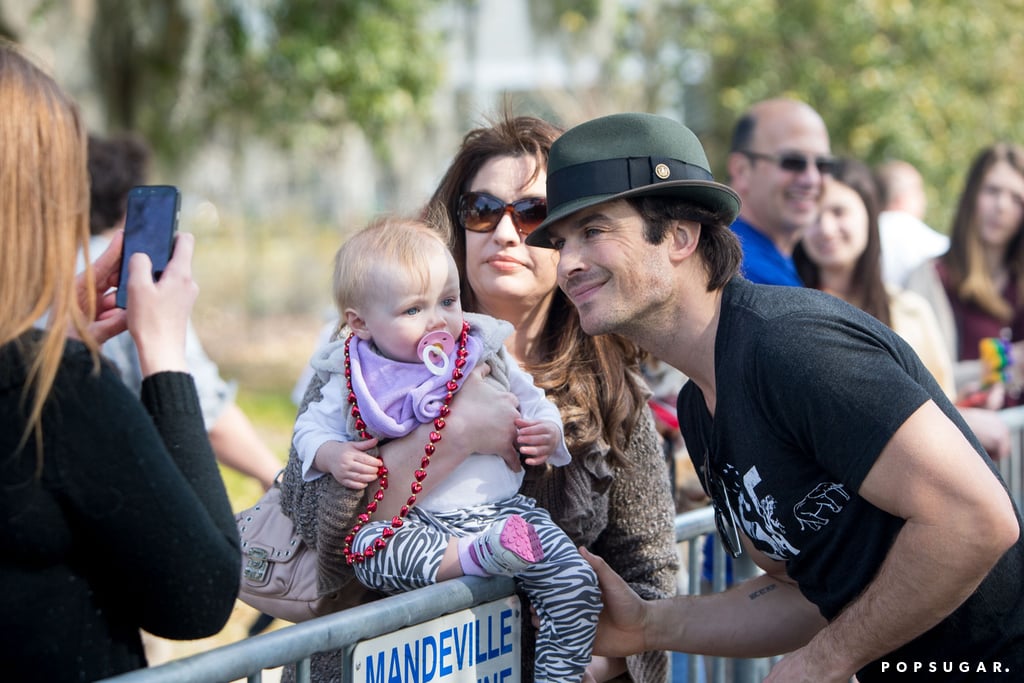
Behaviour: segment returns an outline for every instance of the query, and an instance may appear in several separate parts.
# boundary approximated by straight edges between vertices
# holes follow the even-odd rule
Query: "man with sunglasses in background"
[[[581,327],[590,335],[618,333],[690,377],[677,400],[677,413],[688,451],[714,506],[719,537],[731,555],[747,554],[765,572],[721,593],[644,601],[600,558],[581,550],[598,572],[605,602],[594,653],[611,657],[661,649],[730,657],[784,656],[766,680],[772,682],[846,683],[855,674],[861,683],[891,680],[993,681],[1018,679],[1024,671],[1024,554],[1020,516],[992,461],[912,349],[887,326],[860,310],[815,289],[760,286],[737,275],[743,252],[729,226],[741,209],[734,191],[712,179],[701,143],[683,124],[650,114],[621,114],[598,118],[566,131],[551,147],[547,183],[548,217],[525,241],[559,250],[558,283],[578,310]]]
[[[815,110],[803,102],[787,99],[770,99],[755,104],[739,120],[734,128],[728,161],[730,184],[742,201],[742,209],[732,228],[740,239],[744,255],[743,274],[755,283],[794,286],[802,285],[792,260],[793,250],[802,233],[816,218],[824,177],[830,170],[833,163],[828,132],[823,120]]]

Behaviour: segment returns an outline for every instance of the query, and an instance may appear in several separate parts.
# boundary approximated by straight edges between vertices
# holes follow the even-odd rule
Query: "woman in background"
[[[117,286],[122,238],[119,233],[105,252],[76,280],[76,253],[87,248],[89,203],[85,131],[76,105],[12,44],[0,41],[0,156],[0,382],[0,542],[3,546],[0,651],[4,677],[12,680],[91,681],[146,666],[140,629],[171,639],[192,639],[214,635],[225,625],[235,603],[240,573],[237,528],[204,428],[192,377],[185,371],[184,341],[186,321],[199,289],[191,279],[192,235],[179,234],[174,255],[158,284],[148,276],[151,265],[145,256],[132,257],[128,310],[116,309],[110,287]],[[99,345],[128,326],[138,346],[144,376],[141,402],[99,356]],[[48,313],[45,329],[35,326]]]
[[[954,363],[958,390],[962,394],[978,389],[984,371],[979,360],[982,340],[1001,339],[1012,343],[1013,365],[1009,382],[997,387],[984,403],[990,408],[1020,404],[1021,373],[1020,366],[1024,352],[1024,260],[1024,149],[1011,143],[998,143],[981,150],[971,165],[953,222],[950,248],[944,255],[922,265],[910,275],[908,287],[922,294],[932,306],[945,336],[948,354]]]
[[[929,303],[916,293],[883,283],[878,224],[878,189],[871,171],[865,164],[853,159],[839,159],[830,178],[826,179],[819,217],[805,232],[793,255],[798,272],[806,285],[831,293],[881,320],[909,343],[949,397],[956,397],[952,363],[946,352],[942,334]],[[992,456],[997,459],[1009,453],[1009,430],[993,411],[962,406],[961,413]]]
[[[855,159],[838,159],[832,176],[826,179],[819,217],[805,232],[793,256],[801,277],[806,285],[832,294],[867,312],[892,328],[911,345],[947,394],[952,397],[954,393],[952,365],[945,352],[938,324],[927,303],[918,294],[883,284],[878,223],[878,192],[871,169]]]

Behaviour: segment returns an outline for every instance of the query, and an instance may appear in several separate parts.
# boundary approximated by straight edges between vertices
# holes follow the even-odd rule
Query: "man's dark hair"
[[[752,113],[747,113],[740,118],[735,125],[733,130],[730,147],[730,152],[738,152],[749,149],[752,141],[756,124],[756,118]]]
[[[643,196],[625,200],[640,214],[644,224],[644,239],[652,244],[659,244],[665,240],[674,221],[693,221],[701,225],[698,248],[709,277],[708,291],[719,289],[738,273],[742,257],[742,249],[738,239],[729,226],[729,220],[725,215],[678,199],[658,196]]]
[[[88,141],[88,169],[90,180],[90,234],[97,235],[118,224],[125,214],[128,193],[132,187],[145,183],[150,156],[149,147],[138,137],[129,133],[105,138],[90,134]]]

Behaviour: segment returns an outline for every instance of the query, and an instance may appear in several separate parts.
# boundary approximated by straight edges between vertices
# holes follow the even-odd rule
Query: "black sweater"
[[[146,666],[139,628],[165,638],[192,639],[215,635],[229,618],[237,594],[240,558],[236,528],[229,502],[206,434],[191,375],[172,372],[159,373],[144,381],[140,403],[108,366],[94,373],[91,357],[81,343],[70,341],[44,413],[42,469],[38,476],[36,439],[17,451],[25,426],[26,405],[22,401],[26,364],[39,333],[33,332],[0,348],[0,555],[0,667],[4,680],[89,681]]]

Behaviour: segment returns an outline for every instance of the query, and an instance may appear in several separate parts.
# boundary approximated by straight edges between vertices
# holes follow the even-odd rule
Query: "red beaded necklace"
[[[428,442],[424,447],[424,455],[410,487],[411,494],[396,516],[392,518],[390,526],[383,529],[381,535],[361,553],[351,551],[351,545],[355,536],[370,519],[388,487],[388,469],[383,463],[377,471],[379,487],[363,513],[357,515],[357,522],[345,537],[343,551],[347,564],[361,563],[374,556],[376,552],[383,549],[396,529],[402,526],[405,518],[422,490],[422,482],[426,477],[426,470],[435,451],[435,446],[441,439],[441,432],[445,426],[445,419],[450,413],[449,405],[459,386],[458,381],[463,378],[463,368],[466,364],[469,323],[464,321],[458,341],[458,348],[451,379],[446,384],[447,391],[439,410],[439,416],[433,420],[434,430],[430,432]],[[349,345],[354,335],[350,334],[346,340],[344,348],[344,371],[351,413],[360,436],[364,441],[373,438],[367,430],[358,407],[357,398],[352,386]]]

